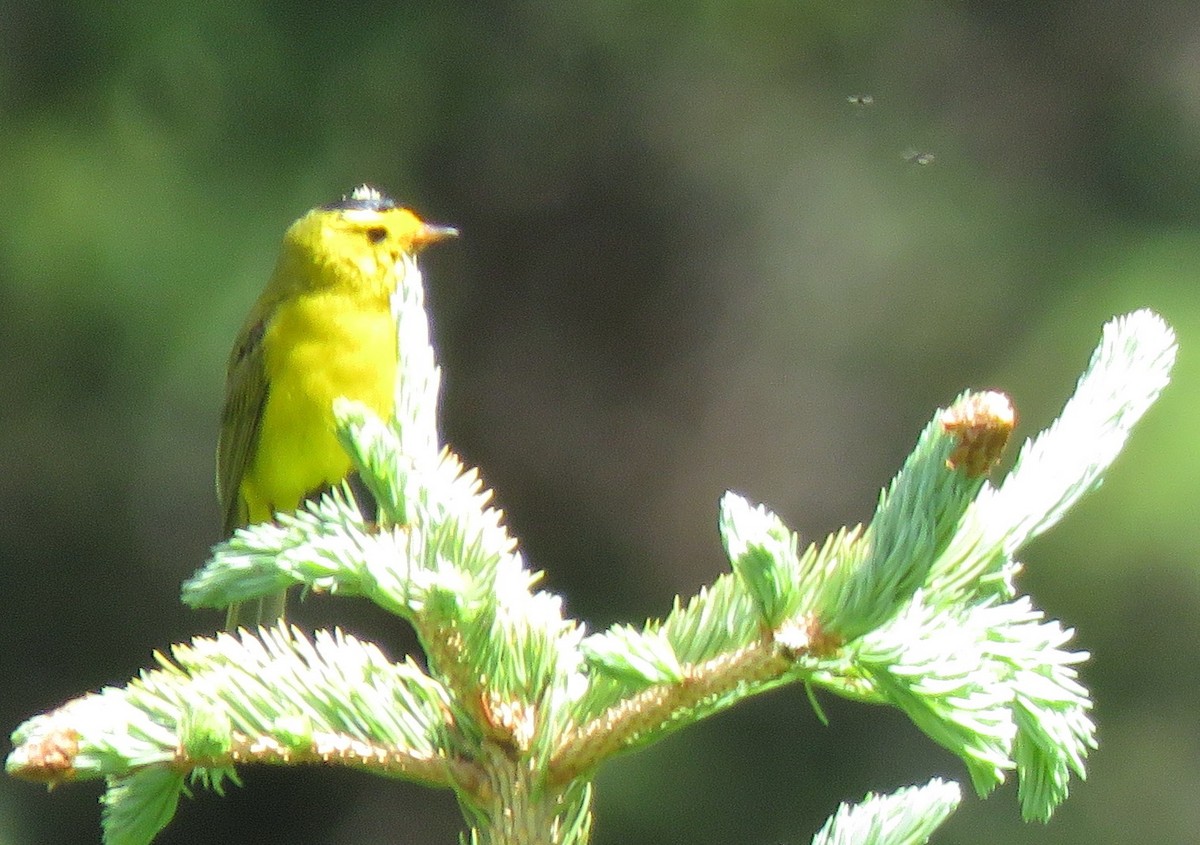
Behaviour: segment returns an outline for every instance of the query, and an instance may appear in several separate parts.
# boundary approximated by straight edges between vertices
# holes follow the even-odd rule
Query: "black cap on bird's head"
[[[320,207],[317,212],[341,212],[338,217],[353,227],[359,227],[367,236],[373,244],[381,243],[390,236],[406,244],[405,250],[416,251],[430,243],[457,236],[459,231],[452,227],[425,223],[413,212],[378,190],[368,185],[362,185],[340,200]]]
[[[344,195],[340,200],[322,206],[322,210],[334,211],[343,210],[388,211],[398,207],[397,202],[379,190],[365,184],[356,188],[348,195]]]

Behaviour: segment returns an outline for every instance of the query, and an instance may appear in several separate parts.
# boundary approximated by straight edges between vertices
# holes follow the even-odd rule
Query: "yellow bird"
[[[365,185],[337,202],[311,210],[286,230],[276,268],[239,333],[228,362],[226,391],[217,452],[217,489],[227,537],[240,526],[271,520],[276,513],[296,510],[304,500],[341,482],[351,473],[351,462],[334,435],[332,405],[337,396],[359,400],[385,419],[393,417],[397,354],[397,325],[390,300],[398,285],[420,281],[415,257],[424,245],[458,234],[453,228],[424,223],[412,212]],[[271,623],[283,616],[286,592],[256,601],[231,604],[227,617],[228,629]]]

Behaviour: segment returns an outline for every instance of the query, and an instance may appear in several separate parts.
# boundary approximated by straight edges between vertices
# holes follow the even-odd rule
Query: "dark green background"
[[[1000,387],[1015,397],[1026,437],[1053,419],[1110,316],[1145,305],[1159,310],[1181,333],[1176,377],[1098,493],[1027,553],[1023,585],[1095,655],[1083,673],[1095,696],[1101,748],[1049,828],[1021,824],[1011,784],[983,803],[968,795],[940,843],[1118,843],[1136,829],[1141,845],[1195,841],[1200,775],[1196,468],[1200,319],[1200,8],[1193,3],[1009,2],[480,2],[476,3],[16,2],[0,2],[0,548],[1,728],[149,665],[151,650],[217,626],[218,614],[194,614],[177,603],[178,587],[218,538],[212,460],[226,349],[271,267],[281,231],[304,210],[369,180],[464,234],[425,260],[444,369],[446,436],[494,487],[531,561],[592,627],[659,614],[726,568],[715,527],[717,499],[729,487],[768,504],[809,539],[864,518],[929,416],[965,387]],[[893,712],[826,700],[832,727],[821,727],[799,690],[784,690],[607,767],[598,783],[596,843],[804,843],[840,800],[965,771]],[[228,798],[186,801],[161,843],[452,843],[460,826],[451,796],[347,772],[261,770]],[[31,784],[0,778],[0,843],[97,842],[96,784],[45,793]],[[340,620],[403,651],[403,630],[346,602],[310,602],[296,615],[308,625]]]

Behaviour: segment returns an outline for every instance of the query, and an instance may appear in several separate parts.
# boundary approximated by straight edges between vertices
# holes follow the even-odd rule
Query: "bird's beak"
[[[459,233],[455,227],[425,223],[414,238],[414,246],[421,247],[447,239],[457,237]]]

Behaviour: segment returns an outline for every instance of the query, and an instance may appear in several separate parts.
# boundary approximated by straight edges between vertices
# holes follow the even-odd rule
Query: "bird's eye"
[[[368,240],[373,244],[378,244],[387,238],[387,228],[380,226],[368,228],[365,233]]]

